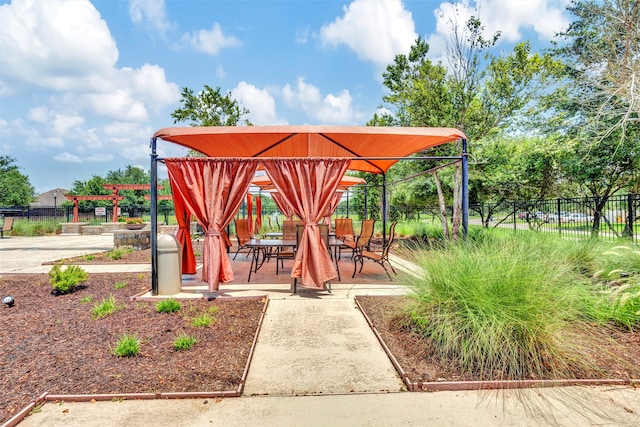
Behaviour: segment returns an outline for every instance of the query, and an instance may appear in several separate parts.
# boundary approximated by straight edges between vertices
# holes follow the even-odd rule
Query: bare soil
[[[94,274],[73,293],[54,297],[47,275],[5,275],[0,278],[0,296],[12,295],[17,302],[12,308],[0,303],[0,373],[0,423],[4,422],[38,396],[45,392],[52,394],[97,394],[163,392],[204,392],[236,390],[240,382],[265,303],[265,299],[226,299],[185,301],[179,313],[167,314],[156,313],[154,302],[130,301],[131,296],[149,289],[150,278],[148,273],[117,273],[113,274]],[[443,363],[437,358],[433,344],[399,323],[399,309],[404,303],[404,297],[357,297],[360,304],[412,382],[476,380],[480,378],[461,374],[454,361]],[[585,350],[585,357],[591,358],[596,368],[588,372],[575,372],[575,378],[640,378],[640,334],[607,329],[602,339],[612,339],[619,345],[611,347],[613,351]],[[149,250],[133,252],[116,261],[102,255],[66,261],[77,264],[98,263],[150,263]],[[121,358],[112,354],[110,350],[124,333],[137,335],[141,342],[140,353],[137,357]],[[93,306],[112,295],[116,298],[120,310],[101,319],[92,319]],[[177,335],[183,332],[197,337],[198,341],[193,348],[183,351],[174,351],[173,342]],[[209,312],[215,306],[217,311],[215,323],[209,327],[197,328],[192,325],[192,319],[199,314]],[[196,242],[195,253],[201,253],[200,243]]]

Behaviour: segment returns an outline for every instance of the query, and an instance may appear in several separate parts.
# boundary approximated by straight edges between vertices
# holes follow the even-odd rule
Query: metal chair
[[[236,219],[234,220],[236,236],[238,244],[238,247],[234,255],[233,260],[235,260],[238,253],[244,250],[246,250],[247,257],[249,253],[251,253],[252,249],[244,245],[252,238],[249,232],[249,219]]]
[[[356,253],[361,252],[365,248],[369,249],[370,241],[373,235],[374,230],[375,220],[371,219],[367,219],[362,221],[361,230],[355,241],[345,241],[344,245],[352,250],[352,259]]]
[[[294,248],[288,247],[284,247],[278,249],[275,255],[276,259],[276,275],[278,275],[280,267],[284,268],[283,260],[293,260],[295,256],[295,252]],[[297,240],[297,235],[296,226],[302,224],[302,221],[285,220],[283,223],[283,233],[282,240]]]
[[[389,250],[395,238],[395,227],[398,222],[393,222],[390,227],[389,238],[387,242],[384,246],[380,254],[368,250],[364,250],[364,247],[354,255],[354,271],[352,277],[355,277],[358,260],[360,263],[360,272],[362,271],[364,259],[368,259],[377,263],[383,267],[390,280],[392,279],[385,265],[385,263],[389,265],[394,273],[397,274],[388,259]]]

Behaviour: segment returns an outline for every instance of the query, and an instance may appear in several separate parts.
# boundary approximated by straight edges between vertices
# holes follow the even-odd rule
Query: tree
[[[569,43],[555,49],[554,53],[566,62],[567,84],[559,93],[558,99],[565,99],[566,95],[574,105],[573,114],[566,115],[566,119],[572,123],[577,117],[588,130],[590,139],[598,142],[616,133],[621,143],[630,142],[627,138],[629,129],[640,127],[640,0],[574,0],[567,9],[577,18],[560,37]],[[568,104],[561,104],[561,110]]]
[[[21,174],[18,166],[14,164],[16,160],[9,156],[0,156],[0,206],[20,206],[29,205],[35,198],[35,192],[34,187],[30,184],[28,176]]]
[[[505,57],[492,56],[488,51],[498,39],[499,33],[487,40],[482,37],[483,29],[479,19],[471,17],[462,31],[455,22],[451,22],[453,36],[449,43],[450,71],[441,64],[434,64],[426,57],[430,46],[419,37],[407,55],[397,55],[393,64],[389,65],[383,75],[385,85],[389,90],[389,94],[383,97],[388,112],[375,117],[367,124],[376,125],[390,123],[403,126],[435,126],[456,127],[464,132],[473,144],[485,137],[497,134],[510,126],[515,118],[524,111],[559,73],[560,65],[549,55],[532,54],[529,43],[520,43]],[[452,223],[452,235],[456,237],[460,223],[460,203],[461,169],[459,163],[451,179],[449,189],[438,191],[440,205],[445,206],[445,197],[449,197],[454,204]],[[459,153],[461,148],[450,144],[431,151],[429,155],[450,155]],[[436,188],[443,188],[439,172],[433,172]],[[415,164],[421,167],[435,167],[435,164]]]
[[[240,124],[247,125],[252,125],[249,121],[242,117],[250,112],[245,108],[240,106],[238,102],[232,98],[230,92],[223,96],[220,87],[213,89],[209,86],[205,85],[204,90],[194,94],[193,90],[186,87],[183,89],[181,102],[184,106],[175,110],[170,116],[174,119],[174,123],[187,122],[192,126],[236,126]]]
[[[636,184],[640,167],[640,145],[638,141],[640,137],[640,132],[631,133],[627,128],[628,137],[635,143],[619,144],[621,129],[618,129],[615,133],[593,145],[583,144],[581,138],[574,139],[567,147],[562,166],[565,178],[576,183],[580,191],[585,195],[593,198],[592,206],[594,217],[592,233],[596,237],[600,230],[601,221],[605,218],[603,212],[607,202],[611,196],[623,190],[627,191]]]

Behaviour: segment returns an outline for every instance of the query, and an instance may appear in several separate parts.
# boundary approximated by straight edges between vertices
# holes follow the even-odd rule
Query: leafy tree
[[[90,179],[85,181],[75,180],[68,194],[71,195],[106,195],[113,194],[108,190],[102,185],[110,183],[104,178],[94,174]],[[89,201],[79,201],[79,206],[85,208],[102,207],[111,206],[113,202],[106,200],[93,200]]]
[[[573,0],[568,9],[576,18],[565,32],[559,36],[568,43],[555,49],[554,53],[566,63],[567,81],[566,86],[560,89],[554,98],[569,102],[556,104],[558,111],[565,114],[560,116],[572,125],[577,118],[581,123],[581,127],[586,127],[591,140],[600,141],[616,133],[621,143],[629,142],[628,133],[630,129],[639,129],[640,120],[640,0]]]
[[[187,122],[192,126],[236,126],[240,124],[251,125],[249,121],[242,117],[250,112],[245,108],[240,106],[238,102],[232,98],[230,92],[222,96],[220,86],[213,90],[210,86],[205,85],[204,90],[194,94],[193,90],[185,87],[182,92],[182,101],[183,107],[175,110],[170,116],[174,119],[174,123]]]
[[[584,195],[593,198],[592,208],[594,215],[592,233],[595,237],[599,233],[601,221],[605,218],[603,214],[606,203],[612,195],[624,190],[628,191],[631,187],[637,184],[638,174],[640,167],[640,131],[631,132],[627,128],[627,135],[632,143],[619,144],[621,129],[618,129],[614,134],[594,145],[583,144],[581,138],[574,139],[567,147],[562,166],[565,178],[576,183],[580,192]]]
[[[18,166],[14,164],[16,160],[9,156],[0,156],[0,206],[21,206],[28,205],[35,199],[35,192],[34,187],[30,184],[28,176],[21,173]]]
[[[375,116],[369,125],[392,124],[403,126],[421,126],[456,127],[465,133],[473,145],[483,138],[498,134],[512,125],[514,119],[528,107],[551,81],[559,75],[560,65],[549,55],[533,54],[527,42],[516,45],[511,53],[503,57],[492,56],[488,50],[498,41],[499,33],[488,39],[482,37],[483,28],[479,20],[471,17],[462,31],[452,22],[453,36],[449,43],[450,69],[440,64],[435,64],[426,57],[430,46],[419,37],[407,55],[397,55],[393,64],[389,65],[383,75],[385,85],[390,91],[383,98],[387,112]],[[460,200],[461,170],[459,164],[450,178],[448,188],[443,188],[439,175],[445,171],[432,172],[440,205],[445,207],[445,197],[454,203],[452,222],[452,235],[456,237],[460,223]],[[431,151],[429,155],[448,155],[460,153],[460,147],[449,144]],[[415,168],[435,167],[435,164],[411,162]],[[449,235],[446,223],[443,219],[444,234]],[[482,192],[477,191],[478,198],[483,198]],[[446,218],[446,213],[443,209],[441,217]]]

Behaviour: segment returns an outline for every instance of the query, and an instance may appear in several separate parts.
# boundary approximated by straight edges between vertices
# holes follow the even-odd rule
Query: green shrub
[[[519,235],[495,235],[487,234],[471,242],[449,245],[442,250],[427,252],[417,258],[423,272],[420,278],[409,283],[413,288],[412,303],[406,310],[406,318],[415,330],[432,339],[438,349],[437,355],[446,363],[456,363],[464,372],[478,375],[482,378],[518,379],[546,377],[550,374],[560,376],[570,375],[569,363],[580,363],[585,359],[574,353],[576,347],[566,331],[586,320],[585,316],[597,303],[598,297],[580,280],[574,264],[568,262],[564,248],[551,238],[535,234]]]
[[[122,246],[124,247],[119,247],[112,249],[112,250],[105,253],[105,256],[113,260],[118,260],[124,257],[124,256],[133,252],[133,248],[126,246]]]
[[[108,298],[103,300],[99,303],[95,305],[92,310],[92,316],[93,320],[102,318],[113,313],[118,310],[118,308],[115,297],[112,295]]]
[[[181,308],[181,304],[176,299],[171,298],[156,302],[156,311],[160,313],[170,313],[179,311]]]
[[[194,327],[208,327],[212,323],[213,319],[209,313],[203,313],[193,318],[192,323]]]
[[[121,282],[117,282],[114,284],[114,288],[115,290],[122,289],[128,286],[128,283],[123,281],[119,281]]]
[[[123,334],[119,339],[115,347],[110,348],[111,353],[119,357],[133,357],[139,354],[140,347],[140,343],[138,339],[136,334]]]
[[[89,278],[89,274],[80,267],[78,266],[68,266],[62,271],[60,264],[55,264],[49,272],[50,283],[53,288],[54,293],[59,294],[64,294],[73,292],[78,285]]]
[[[92,302],[93,300],[93,296],[85,296],[80,299],[80,303],[82,304],[86,304]]]
[[[196,344],[197,340],[194,336],[189,335],[184,332],[177,336],[173,343],[174,349],[180,351],[189,349]]]

